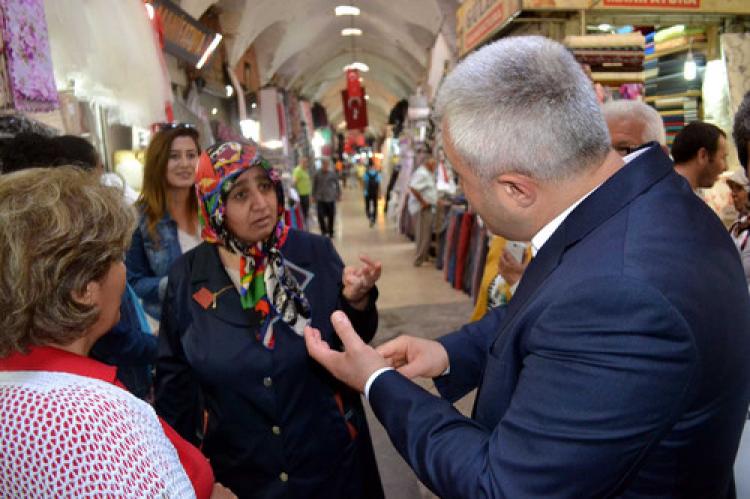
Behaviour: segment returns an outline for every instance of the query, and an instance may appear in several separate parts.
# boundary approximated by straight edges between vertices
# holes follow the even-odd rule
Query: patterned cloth
[[[264,316],[264,325],[259,330],[259,339],[268,349],[273,349],[275,341],[271,322],[276,316],[288,324],[297,334],[302,335],[304,327],[309,324],[311,315],[309,303],[298,283],[286,268],[280,249],[286,241],[288,229],[283,222],[284,205],[283,190],[279,174],[258,152],[257,145],[234,142],[224,142],[213,146],[201,157],[196,178],[196,188],[200,206],[199,215],[202,228],[201,236],[207,242],[221,245],[231,252],[241,256],[240,273],[240,293],[242,306],[246,309],[253,308]],[[277,224],[267,240],[253,243],[248,243],[237,238],[225,224],[226,201],[231,190],[240,175],[249,169],[257,166],[262,167],[275,186],[277,198]]]
[[[58,97],[55,83],[43,0],[0,0],[0,7],[2,7],[2,33],[4,52],[8,69],[9,84],[15,108],[20,111],[39,112],[47,112],[58,108]]]

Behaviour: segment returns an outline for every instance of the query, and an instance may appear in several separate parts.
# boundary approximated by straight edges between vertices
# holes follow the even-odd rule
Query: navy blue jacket
[[[151,386],[151,369],[156,360],[157,352],[157,338],[141,326],[137,309],[138,304],[134,302],[134,294],[127,288],[121,299],[119,322],[93,345],[91,352],[92,357],[103,362],[117,367],[117,377],[131,393],[140,398],[146,398],[149,394]]]
[[[392,370],[377,378],[370,389],[370,403],[398,449],[424,482],[442,498],[554,498],[635,497],[724,498],[734,495],[732,468],[750,397],[750,301],[737,251],[718,218],[690,189],[658,146],[653,146],[614,175],[574,210],[533,259],[509,305],[441,340],[449,354],[451,374],[436,380],[442,395],[451,401],[479,386],[472,419],[460,416],[447,401],[431,396]]]
[[[179,243],[178,231],[176,222],[167,213],[156,223],[156,232],[159,238],[158,243],[151,237],[147,229],[147,222],[145,216],[141,215],[138,226],[134,232],[131,244],[126,254],[127,280],[142,301],[144,309],[149,315],[158,320],[160,316],[163,296],[160,296],[160,283],[167,276],[172,264],[182,253]],[[161,294],[167,289],[162,285]]]
[[[308,356],[303,339],[281,321],[275,323],[275,349],[267,350],[256,337],[261,320],[256,312],[242,309],[239,296],[223,266],[215,246],[204,243],[177,260],[171,272],[162,315],[155,387],[157,412],[185,438],[196,444],[202,442],[202,451],[210,460],[217,479],[240,497],[275,498],[382,498],[383,494],[360,396],[338,382]],[[365,341],[369,341],[377,329],[376,290],[372,292],[368,309],[360,313],[347,305],[340,292],[343,263],[328,239],[291,229],[282,250],[287,265],[302,287],[312,307],[312,323],[331,344],[335,336],[329,318],[335,309],[344,309]],[[203,288],[212,292],[224,290],[217,298],[215,307],[204,308],[192,296]],[[209,416],[202,440],[204,408]]]

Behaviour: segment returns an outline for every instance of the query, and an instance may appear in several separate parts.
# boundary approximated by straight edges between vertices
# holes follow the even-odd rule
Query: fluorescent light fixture
[[[343,28],[341,32],[342,37],[343,36],[361,36],[362,34],[362,30],[358,28]]]
[[[271,140],[263,143],[263,147],[270,149],[279,149],[283,147],[283,142],[280,140]]]
[[[211,114],[213,115],[217,115],[218,113],[218,109],[215,107],[214,106],[211,110]]]
[[[611,31],[612,29],[612,25],[604,23],[597,26],[600,31]]]
[[[226,95],[227,97],[231,97],[234,93],[234,89],[232,86],[232,85],[227,84],[225,87]]]
[[[146,4],[145,2],[145,6],[149,19],[153,21],[155,14],[154,8],[152,4],[147,2]]]
[[[259,121],[251,119],[246,119],[239,122],[242,134],[245,138],[250,139],[257,143],[259,141],[260,131],[260,125]]]
[[[686,59],[684,65],[683,72],[683,76],[685,80],[691,81],[695,79],[697,75],[697,66],[693,56],[692,51],[689,51]]]
[[[349,15],[356,16],[360,15],[360,9],[356,7],[346,5],[343,5],[335,7],[335,12],[336,16],[342,16]]]
[[[207,48],[196,65],[196,69],[201,69],[208,59],[212,53],[216,48],[222,39],[222,35],[217,32],[214,38]]]
[[[354,62],[344,67],[343,70],[346,71],[350,69],[355,69],[360,71],[361,72],[365,72],[369,71],[369,67],[367,64],[360,62]]]

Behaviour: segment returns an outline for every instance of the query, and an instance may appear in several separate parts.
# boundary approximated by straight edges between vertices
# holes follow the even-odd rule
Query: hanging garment
[[[1,0],[0,5],[2,9],[2,34],[4,51],[8,72],[8,82],[14,106],[18,111],[37,112],[47,112],[58,108],[59,104],[54,76],[43,0]]]

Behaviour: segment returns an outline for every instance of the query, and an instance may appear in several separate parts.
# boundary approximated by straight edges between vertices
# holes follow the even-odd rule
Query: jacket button
[[[279,426],[273,426],[272,429],[273,434],[275,435],[279,435],[281,434],[281,430]]]
[[[271,377],[266,377],[263,379],[263,383],[266,388],[271,387],[273,383]]]
[[[279,476],[279,479],[283,482],[287,482],[289,478],[288,474],[285,472],[281,472]]]

